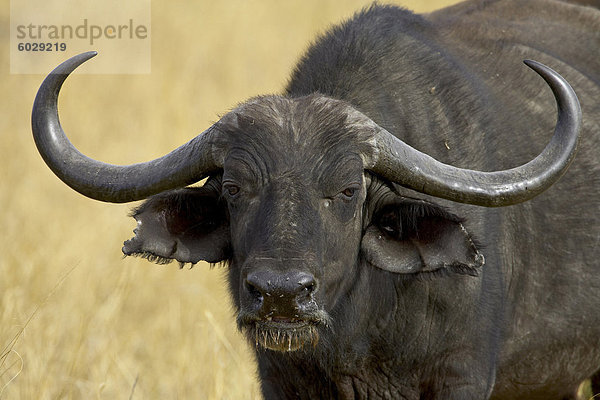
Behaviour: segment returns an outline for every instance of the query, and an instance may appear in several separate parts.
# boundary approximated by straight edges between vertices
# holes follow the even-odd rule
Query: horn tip
[[[98,55],[98,51],[94,50],[92,51],[85,52],[77,55],[75,57],[82,59],[83,59],[82,63]]]

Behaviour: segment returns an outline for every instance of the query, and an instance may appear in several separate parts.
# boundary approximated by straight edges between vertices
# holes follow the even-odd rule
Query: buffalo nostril
[[[301,293],[302,291],[313,292],[316,288],[316,284],[315,280],[313,276],[309,274],[301,274],[297,279],[298,289]]]
[[[246,279],[245,284],[246,291],[250,294],[252,298],[262,303],[264,294],[257,284],[252,282]]]
[[[309,293],[310,293],[314,292],[316,288],[316,284],[315,282],[311,282],[310,284],[304,287],[304,290]]]
[[[297,300],[299,304],[310,300],[317,287],[314,277],[311,275],[306,275],[297,280],[298,285]]]

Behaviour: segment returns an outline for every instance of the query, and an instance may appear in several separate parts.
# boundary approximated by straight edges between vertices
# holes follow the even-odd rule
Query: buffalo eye
[[[234,197],[232,196],[236,196],[240,191],[240,187],[232,183],[224,183],[223,186],[228,195]]]
[[[354,186],[350,186],[343,190],[339,195],[343,200],[351,200],[355,195],[359,189],[358,187]]]
[[[351,197],[354,196],[355,190],[357,189],[351,188],[346,188],[342,193],[343,195],[347,197]]]

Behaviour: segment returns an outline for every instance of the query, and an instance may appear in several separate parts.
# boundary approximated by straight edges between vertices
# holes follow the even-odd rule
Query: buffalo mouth
[[[256,318],[241,318],[240,321],[241,328],[246,334],[250,340],[255,342],[256,346],[275,351],[284,352],[291,352],[316,346],[319,340],[319,326],[327,326],[327,319],[321,316],[302,318],[304,317],[293,318],[273,316],[274,317]]]

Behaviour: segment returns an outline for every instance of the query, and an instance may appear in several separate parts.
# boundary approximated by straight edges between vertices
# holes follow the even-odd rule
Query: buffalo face
[[[316,345],[320,330],[328,328],[330,318],[328,313],[336,299],[336,286],[343,286],[344,276],[355,268],[362,230],[362,209],[366,194],[363,158],[369,147],[361,130],[356,130],[353,142],[339,140],[340,132],[347,132],[351,123],[341,104],[331,104],[314,97],[296,101],[277,98],[264,99],[249,105],[222,129],[229,140],[222,176],[222,195],[229,217],[232,249],[230,283],[235,303],[239,308],[238,323],[256,343],[269,349],[284,351],[296,350],[306,345]]]

